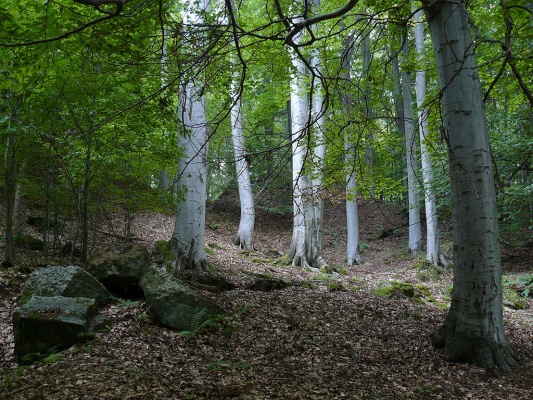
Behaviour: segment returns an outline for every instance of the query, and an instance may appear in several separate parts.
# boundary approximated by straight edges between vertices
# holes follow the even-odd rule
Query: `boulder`
[[[90,329],[99,329],[110,324],[108,320],[106,324],[101,316],[97,316],[97,306],[94,299],[57,296],[51,297],[33,296],[28,302],[15,310],[13,316],[13,326],[15,346],[14,350],[15,360],[20,363],[27,363],[35,361],[43,357],[50,351],[54,349],[62,349],[78,343],[82,343],[92,337]]]
[[[96,306],[102,306],[108,303],[111,299],[110,294],[106,288],[92,276],[80,267],[74,266],[50,266],[39,270],[30,275],[22,291],[20,302],[22,304],[28,303],[33,296],[41,296],[50,297],[54,296],[73,297],[82,297],[95,300]]]
[[[216,293],[232,290],[234,290],[237,286],[230,282],[224,277],[220,275],[208,272],[195,270],[184,270],[176,273],[176,276],[180,279],[186,282],[197,289],[204,290],[211,292]]]
[[[192,289],[179,279],[171,274],[153,269],[143,276],[140,282],[148,307],[149,312],[153,319],[161,324],[174,329],[182,331],[191,329],[193,321],[200,323],[204,321],[198,321],[198,315],[202,315],[203,320],[208,319],[210,315],[224,313],[221,308]]]
[[[251,282],[246,285],[246,289],[256,291],[270,292],[271,291],[283,289],[289,286],[287,282],[281,279],[273,277],[261,275],[254,275]]]
[[[29,235],[18,235],[13,237],[13,245],[25,248],[29,250],[43,250],[44,248],[44,243],[45,242],[40,239],[33,237]]]
[[[139,298],[143,296],[143,292],[139,284],[139,280],[144,274],[150,270],[151,266],[150,254],[146,248],[139,244],[125,243],[110,246],[96,250],[91,256],[85,269],[99,281],[112,293],[120,297]]]

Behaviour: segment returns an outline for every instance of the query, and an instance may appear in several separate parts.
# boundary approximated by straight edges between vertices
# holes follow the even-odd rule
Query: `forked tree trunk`
[[[310,173],[311,175],[308,180],[310,184],[308,190],[309,196],[304,196],[305,207],[304,211],[305,231],[306,232],[305,239],[306,257],[309,265],[315,268],[321,268],[327,266],[322,254],[323,205],[323,178],[326,149],[324,134],[325,124],[325,119],[324,115],[325,111],[324,97],[322,85],[320,78],[322,74],[322,68],[318,49],[313,49],[310,64],[314,71],[319,76],[314,78],[314,84],[312,88],[312,96],[311,108],[313,123],[310,132],[312,135],[312,163],[313,167]],[[319,6],[319,0],[313,0],[315,9]]]
[[[503,323],[501,265],[493,172],[479,77],[470,30],[469,17],[464,2],[436,1],[424,1],[435,52],[441,90],[444,127],[449,148],[454,252],[454,274],[451,306],[443,326],[434,334],[433,345],[444,349],[444,357],[453,361],[469,362],[490,369],[497,367],[507,371],[516,364],[515,355],[506,340]]]
[[[312,105],[308,102],[305,64],[292,48],[290,53],[294,69],[290,84],[291,96],[291,129],[293,173],[293,234],[290,247],[286,259],[294,265],[304,267],[321,268],[327,265],[322,255],[322,201],[321,197],[322,181],[322,174],[325,151],[322,135],[324,122],[323,117],[323,99],[320,84],[315,81]],[[311,58],[310,64],[317,75],[321,74],[318,52],[314,51]],[[302,34],[297,34],[292,41],[297,45]],[[319,5],[319,0],[312,0],[312,6],[316,9]],[[312,168],[305,168],[311,164]]]

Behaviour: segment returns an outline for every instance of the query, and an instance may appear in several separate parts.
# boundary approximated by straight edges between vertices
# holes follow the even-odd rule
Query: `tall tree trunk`
[[[178,201],[175,225],[170,245],[175,255],[175,259],[171,262],[170,267],[175,270],[192,269],[206,269],[207,263],[204,246],[206,202],[207,194],[207,161],[208,131],[206,121],[204,100],[195,82],[188,82],[180,89],[180,117],[185,131],[179,137],[179,146],[182,150],[178,168]]]
[[[321,179],[325,150],[322,137],[324,108],[320,85],[315,82],[320,77],[320,63],[317,52],[312,55],[310,64],[314,71],[315,75],[312,95],[314,99],[310,105],[307,94],[306,81],[306,65],[291,48],[291,57],[294,69],[291,79],[291,130],[292,152],[293,190],[293,234],[290,248],[287,257],[293,265],[305,267],[320,268],[328,265],[322,257],[322,200],[320,200],[322,183]],[[293,42],[298,46],[300,34],[293,38]],[[306,171],[306,163],[313,165],[311,169]],[[318,8],[319,2],[315,0],[312,5]]]
[[[399,63],[399,53],[398,49],[402,47],[395,42],[399,39],[393,35],[393,40],[391,40],[390,50],[391,64],[393,87],[393,101],[395,109],[395,124],[398,131],[402,137],[405,137],[405,131],[403,101],[400,70]]]
[[[23,193],[24,187],[23,188],[22,178],[25,166],[23,162],[19,169],[19,174],[16,185],[15,190],[14,200],[13,207],[13,229],[16,234],[21,234],[22,230],[21,214]]]
[[[323,259],[322,250],[323,208],[323,178],[326,150],[324,134],[325,124],[325,109],[323,89],[321,80],[322,72],[321,62],[318,50],[314,49],[311,56],[310,64],[314,71],[315,77],[313,81],[312,90],[311,115],[313,119],[311,129],[313,149],[312,150],[312,168],[309,179],[310,187],[308,191],[310,195],[303,198],[307,206],[304,211],[306,248],[306,257],[308,262],[312,267],[319,268],[326,266],[327,262]],[[314,0],[313,5],[316,9],[319,5],[319,0]]]
[[[402,92],[404,121],[407,180],[408,198],[409,234],[408,247],[409,253],[417,257],[422,252],[422,233],[419,204],[417,166],[416,152],[417,146],[414,123],[415,119],[413,106],[412,87],[410,72],[404,69],[402,73]],[[408,41],[406,37],[404,41],[402,52],[406,59],[408,56]]]
[[[444,357],[450,360],[468,362],[490,369],[498,367],[506,371],[517,364],[515,355],[506,340],[503,321],[501,272],[501,264],[493,171],[481,90],[473,44],[470,32],[469,17],[464,2],[424,1],[435,53],[441,91],[444,128],[449,147],[454,253],[454,274],[451,306],[443,326],[434,334],[433,345],[444,349]]]
[[[15,189],[15,157],[16,151],[15,136],[11,131],[11,122],[9,119],[8,124],[9,133],[7,138],[4,165],[4,178],[5,218],[5,233],[6,237],[5,242],[5,251],[4,260],[7,265],[12,263],[14,256],[13,220]]]
[[[203,84],[194,77],[189,77],[187,81],[180,85],[180,96],[179,115],[183,130],[179,136],[179,146],[182,151],[178,168],[178,201],[174,231],[169,245],[174,255],[174,260],[169,261],[168,267],[175,270],[194,269],[203,269],[207,268],[207,263],[204,245],[207,190],[207,155],[209,134],[206,119],[204,92]],[[203,15],[207,8],[208,4],[207,0],[202,0],[199,5],[200,9],[184,11],[183,16],[185,36],[189,25],[203,24]]]
[[[366,34],[361,43],[362,47],[362,76],[364,84],[363,97],[363,102],[365,110],[365,115],[368,126],[373,126],[369,123],[373,117],[373,111],[371,103],[372,90],[372,86],[369,80],[372,56],[371,51],[370,33]],[[365,145],[365,160],[368,170],[368,174],[371,178],[371,182],[369,186],[369,193],[372,198],[375,198],[374,170],[374,132],[370,132],[366,134]]]
[[[169,174],[167,169],[160,170],[158,184],[158,189],[164,190],[168,190],[170,185],[170,183]]]
[[[356,191],[357,187],[356,176],[356,161],[357,147],[352,132],[346,132],[344,136],[345,165],[346,171],[346,193],[347,243],[346,264],[349,266],[362,263],[362,258],[359,251],[360,238],[359,233],[359,223]],[[344,47],[341,56],[341,66],[342,70],[341,77],[343,83],[341,96],[344,109],[349,119],[352,109],[352,99],[347,87],[347,83],[351,78],[350,72],[353,47],[353,38],[349,37],[344,40]]]
[[[80,197],[81,205],[82,246],[81,251],[81,263],[83,266],[87,262],[89,250],[89,194],[90,186],[91,168],[92,146],[94,122],[94,111],[92,111],[90,117],[90,129],[88,133],[88,137],[85,162],[85,172],[83,184]],[[96,101],[93,97],[93,103]]]
[[[438,225],[437,206],[436,197],[433,187],[433,165],[428,142],[429,138],[428,119],[429,112],[425,104],[426,92],[426,77],[424,55],[424,28],[421,19],[422,11],[417,11],[414,15],[415,27],[414,25],[415,43],[418,59],[418,68],[416,74],[415,87],[418,115],[418,125],[419,131],[422,174],[425,204],[426,224],[426,258],[433,266],[446,266],[446,261],[440,250],[440,239]]]
[[[306,138],[308,126],[308,116],[309,112],[305,77],[306,70],[304,62],[298,58],[298,56],[292,51],[292,62],[295,69],[291,77],[290,90],[290,110],[291,130],[292,152],[292,175],[293,197],[293,233],[288,255],[288,259],[292,260],[292,264],[298,266],[306,264],[305,253],[305,228],[303,195],[307,186],[309,186],[308,179],[304,171],[304,160],[308,150],[306,144]],[[298,42],[298,37],[295,37],[293,41]]]
[[[231,88],[232,104],[231,112],[232,136],[240,204],[240,221],[237,233],[234,239],[234,244],[240,246],[243,250],[250,251],[254,250],[253,238],[255,219],[255,211],[253,195],[245,146],[243,117],[241,98],[241,82],[240,75],[237,70],[238,64],[235,55],[232,55],[230,62],[233,73],[232,76]],[[238,45],[236,31],[233,40],[233,47],[236,52],[240,52]],[[231,0],[230,4],[231,10],[230,15],[232,19],[234,18],[233,7],[235,2]]]

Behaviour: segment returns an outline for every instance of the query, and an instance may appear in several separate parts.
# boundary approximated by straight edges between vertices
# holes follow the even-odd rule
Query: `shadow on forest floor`
[[[210,249],[209,262],[240,289],[220,294],[205,293],[227,310],[223,322],[185,338],[177,332],[156,325],[149,319],[144,301],[117,301],[104,311],[116,321],[110,333],[98,335],[96,340],[64,351],[30,367],[17,367],[12,360],[13,346],[11,317],[20,288],[33,265],[41,263],[36,252],[21,257],[25,261],[10,269],[0,271],[0,398],[15,399],[464,399],[530,399],[533,382],[533,317],[530,309],[504,309],[508,339],[521,357],[521,364],[512,373],[496,377],[477,367],[446,362],[431,346],[429,338],[445,317],[451,281],[451,270],[435,275],[424,269],[420,261],[410,259],[405,255],[406,227],[399,207],[363,200],[359,205],[364,264],[347,270],[342,275],[277,265],[274,261],[287,251],[291,236],[291,216],[262,208],[258,213],[255,238],[256,252],[247,254],[230,244],[239,220],[239,209],[234,199],[227,197],[208,207],[206,244]],[[341,266],[344,258],[345,239],[343,206],[329,204],[325,210],[324,255],[330,263]],[[157,214],[138,216],[134,225],[135,235],[151,247],[159,240],[169,239],[172,230],[173,218]],[[407,282],[422,287],[431,294],[417,301],[402,295],[385,298],[375,295],[373,289],[388,286],[392,281]],[[243,289],[253,273],[280,277],[295,284],[286,289],[265,293]],[[512,278],[531,270],[531,250],[521,249],[518,258],[504,248],[504,270]],[[449,260],[450,256],[449,237],[445,236],[443,242]],[[378,239],[384,230],[390,230],[391,235]]]

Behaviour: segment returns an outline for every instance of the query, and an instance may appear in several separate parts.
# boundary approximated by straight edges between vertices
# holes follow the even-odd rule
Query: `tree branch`
[[[296,35],[304,29],[308,28],[311,26],[324,21],[342,16],[354,8],[357,4],[359,0],[349,0],[345,6],[338,10],[326,14],[318,15],[314,17],[305,19],[298,23],[294,24],[294,26],[285,39],[284,44],[289,44],[294,47],[293,39]],[[278,4],[278,2],[275,3]]]
[[[75,2],[86,5],[92,6],[99,9],[102,5],[111,4],[115,4],[117,8],[116,7],[115,14],[121,13],[120,12],[126,3],[130,1],[131,0],[72,0]]]
[[[73,30],[54,37],[45,39],[26,42],[5,44],[0,42],[0,47],[4,47],[8,48],[13,47],[21,47],[58,41],[78,33],[86,29],[91,26],[111,18],[118,16],[126,3],[131,0],[72,0],[75,2],[86,5],[93,6],[100,11],[106,13],[106,15],[84,24]],[[116,8],[114,12],[110,13],[103,10],[99,7],[106,4],[115,4]]]

